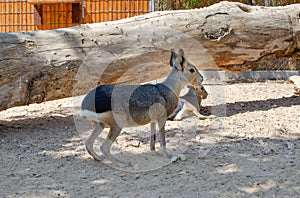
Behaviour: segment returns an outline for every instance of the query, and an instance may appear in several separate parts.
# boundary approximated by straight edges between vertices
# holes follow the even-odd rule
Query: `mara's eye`
[[[192,68],[188,70],[191,72],[192,73],[196,72],[195,71],[195,69]]]

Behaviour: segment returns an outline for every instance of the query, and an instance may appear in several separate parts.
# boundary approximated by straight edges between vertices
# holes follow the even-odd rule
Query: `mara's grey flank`
[[[183,87],[190,84],[192,85],[201,84],[203,78],[195,66],[194,66],[184,57],[184,53],[181,48],[178,53],[172,49],[171,52],[170,64],[172,69],[166,79],[161,83],[156,84],[130,85],[123,84],[107,85],[102,85],[95,88],[86,95],[82,102],[80,116],[85,118],[91,121],[93,126],[93,131],[85,143],[87,152],[96,160],[102,160],[106,158],[116,165],[131,165],[130,163],[121,161],[111,155],[110,150],[112,144],[121,132],[122,128],[143,125],[151,123],[150,151],[155,151],[155,128],[157,123],[160,135],[160,149],[165,157],[172,157],[166,152],[165,129],[165,124],[167,119],[177,107],[180,92]],[[95,140],[100,134],[104,127],[109,127],[110,129],[106,138],[100,149],[103,155],[100,155],[95,152],[93,147]]]
[[[191,112],[193,113],[200,119],[205,118],[200,114],[201,102],[202,100],[207,98],[208,94],[204,87],[200,84],[201,85],[192,86],[188,86],[188,91],[185,95],[180,97],[178,105],[176,109],[173,114],[168,118],[171,120],[182,120],[182,118],[186,116]]]

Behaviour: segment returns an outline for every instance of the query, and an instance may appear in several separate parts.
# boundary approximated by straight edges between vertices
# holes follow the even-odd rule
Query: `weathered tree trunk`
[[[178,11],[156,12],[124,20],[104,23],[83,25],[78,27],[47,31],[11,33],[0,33],[0,110],[15,106],[56,99],[77,95],[84,94],[90,89],[98,84],[128,81],[135,83],[144,82],[163,77],[169,72],[168,64],[171,48],[184,48],[186,56],[202,70],[216,68],[237,72],[246,70],[256,65],[259,60],[272,56],[278,57],[287,56],[299,57],[300,41],[300,4],[281,7],[253,7],[238,3],[222,2],[204,9]]]

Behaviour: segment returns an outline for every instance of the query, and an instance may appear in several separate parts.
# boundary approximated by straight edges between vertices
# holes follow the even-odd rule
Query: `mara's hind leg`
[[[97,121],[92,121],[93,130],[91,134],[88,138],[85,144],[86,149],[89,154],[96,160],[100,161],[104,159],[104,156],[101,156],[97,154],[94,150],[94,146],[93,148],[96,139],[98,138],[104,127],[105,126],[101,123],[95,122]]]
[[[185,115],[187,110],[187,107],[186,102],[184,102],[181,109],[180,110],[174,118],[173,120],[176,121],[181,121]]]
[[[105,157],[115,165],[120,166],[124,165],[127,166],[131,166],[131,163],[127,162],[124,162],[118,159],[111,155],[110,151],[112,144],[116,139],[120,133],[122,129],[119,126],[115,125],[110,127],[110,130],[107,137],[106,138],[104,142],[100,148],[101,152],[105,155]]]
[[[156,123],[154,122],[153,121],[150,125],[151,130],[150,143],[150,149],[151,151],[155,151],[156,134]]]

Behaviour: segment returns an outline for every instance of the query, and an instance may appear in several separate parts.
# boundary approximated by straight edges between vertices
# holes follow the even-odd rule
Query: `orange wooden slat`
[[[15,2],[15,8],[14,8],[16,13],[15,17],[15,21],[16,27],[15,31],[21,31],[20,18],[20,2]]]
[[[0,18],[0,31],[3,32],[4,32],[4,20],[3,22],[4,18],[4,13],[3,15],[4,11],[3,7],[4,3],[2,2],[0,2],[0,13],[1,11]]]
[[[102,10],[103,21],[107,21],[108,19],[106,10],[107,10],[108,3],[107,0],[103,0],[103,12]]]
[[[92,23],[93,21],[92,20],[91,7],[91,3],[89,0],[85,2],[87,3],[85,5],[86,11],[86,23]]]
[[[82,1],[80,0],[28,0],[26,1],[30,4],[56,4],[56,5],[64,3],[79,3]]]
[[[98,6],[99,14],[99,22],[103,22],[104,21],[103,12],[104,8],[104,4],[103,0],[99,0],[99,8]]]
[[[108,1],[109,5],[108,9],[109,17],[109,21],[112,21],[113,19],[113,11],[112,13],[113,9],[113,1]]]
[[[50,22],[51,26],[50,24],[51,27],[49,28],[54,29],[56,28],[55,17],[56,19],[56,13],[55,6],[57,5],[53,4],[49,4],[50,10]]]
[[[72,4],[67,4],[66,7],[66,26],[68,27],[72,26],[72,22],[73,24],[72,19]]]
[[[21,21],[22,31],[26,31],[26,17],[27,17],[25,13],[26,13],[26,8],[25,10],[26,6],[26,2],[22,2],[21,5]]]
[[[95,16],[95,22],[100,22],[101,20],[101,10],[100,10],[102,5],[100,0],[96,1],[98,2],[95,2],[95,13],[96,11]]]
[[[120,0],[121,4],[121,11],[122,9],[121,16],[122,18],[126,18],[126,11],[127,13],[126,8],[126,1],[124,0]]]
[[[25,6],[25,10],[24,14],[25,22],[24,24],[25,28],[24,26],[25,31],[29,31],[30,29],[29,25],[27,24],[30,24],[30,19],[29,8],[30,8],[29,4],[26,3]]]
[[[27,9],[26,13],[27,17],[26,29],[29,31],[34,30],[33,23],[34,25],[33,19],[33,15],[32,13],[33,9],[32,11],[31,6],[30,4],[27,4]]]
[[[8,24],[7,22],[8,27],[8,31],[11,32],[12,32],[12,25],[13,21],[12,23],[13,19],[11,14],[10,13],[8,17],[7,16],[8,21],[7,19]],[[14,8],[12,8],[12,4],[10,1],[8,4],[8,12],[11,13],[12,9]]]
[[[0,2],[0,11],[2,14],[0,16],[0,23],[1,23],[0,27],[0,31],[3,32],[5,31],[5,26],[4,28],[5,22],[4,18],[5,20],[4,7],[5,4],[2,2]]]
[[[48,4],[49,6],[50,20],[49,19],[50,29],[54,29],[53,26],[54,22],[53,24],[53,6],[50,5],[52,4]]]
[[[43,5],[44,9],[43,10],[43,21],[44,19],[43,24],[42,30],[43,28],[43,30],[47,29],[50,29],[50,9],[49,5],[45,4],[47,5]]]
[[[12,12],[11,16],[12,14],[11,18],[12,16],[12,31],[15,32],[17,31],[17,22],[16,13],[17,15],[16,10],[16,5],[15,7],[16,3],[15,2],[11,2],[12,6],[11,14]]]
[[[94,12],[96,12],[95,2],[91,2],[90,4],[91,6],[90,7],[91,11],[90,9],[91,13],[91,15],[93,23],[97,22],[96,19],[96,15],[98,15]]]
[[[71,20],[69,14],[70,13],[72,13],[72,7],[70,11],[70,5],[68,4],[63,4],[63,8],[59,10],[60,14],[62,15],[62,19],[61,23],[63,27],[68,27],[68,24],[71,23],[72,19],[72,14],[71,16]]]
[[[121,11],[120,13],[121,9],[121,5],[119,0],[116,0],[116,5],[115,9],[116,15],[116,20],[122,19],[121,18]]]
[[[6,32],[9,32],[11,30],[9,29],[10,23],[10,18],[8,14],[6,14],[5,21],[5,26]],[[8,12],[9,12],[10,8],[10,4],[6,4],[6,6],[5,11]]]
[[[29,3],[28,5],[25,1],[24,3],[24,15],[23,13],[24,18],[24,22],[23,26],[24,24],[23,28],[24,26],[24,31],[30,31],[31,29],[28,24],[30,24],[30,13],[29,15],[30,8]]]
[[[34,5],[30,5],[30,9],[31,21],[31,30],[37,30],[37,26],[35,25],[34,16]]]

